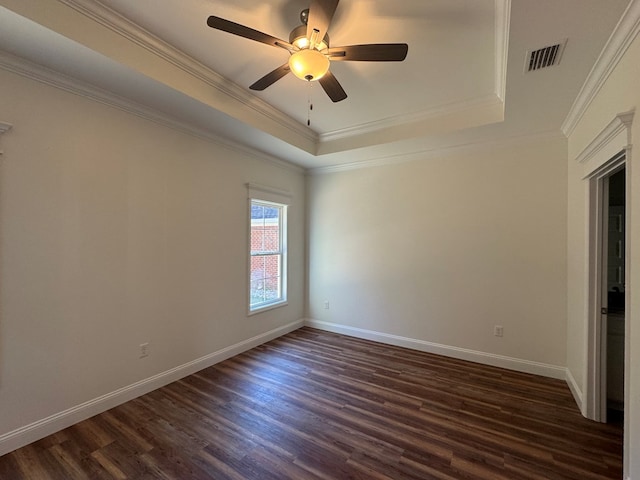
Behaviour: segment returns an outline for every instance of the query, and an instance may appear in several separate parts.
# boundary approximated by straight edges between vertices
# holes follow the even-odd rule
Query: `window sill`
[[[288,305],[288,301],[285,300],[280,302],[267,305],[255,309],[248,312],[247,316],[251,316],[271,310],[278,308],[283,307]]]

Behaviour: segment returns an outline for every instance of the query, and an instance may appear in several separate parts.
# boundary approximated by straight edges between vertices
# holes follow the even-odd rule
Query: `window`
[[[251,198],[250,203],[250,268],[249,291],[249,311],[254,312],[274,306],[285,304],[287,300],[286,289],[286,223],[287,205],[279,203]]]

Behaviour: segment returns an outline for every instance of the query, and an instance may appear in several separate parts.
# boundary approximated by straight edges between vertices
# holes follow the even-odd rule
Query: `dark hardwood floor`
[[[475,364],[314,330],[303,328],[64,430],[0,458],[1,480],[36,479],[243,479],[276,480],[289,479],[506,479],[621,479],[622,428],[595,423],[582,418],[564,382]]]

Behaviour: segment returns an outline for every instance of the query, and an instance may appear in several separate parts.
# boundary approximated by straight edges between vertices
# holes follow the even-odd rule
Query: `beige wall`
[[[428,343],[453,348],[450,353],[487,353],[486,361],[500,357],[560,367],[564,376],[566,335],[566,139],[548,138],[400,164],[310,176],[308,182],[309,242],[309,317],[339,330],[360,329],[416,340],[416,345]],[[493,336],[494,325],[504,326],[504,338]],[[330,308],[324,309],[324,300],[329,300]]]
[[[285,167],[187,135],[93,101],[0,70],[0,120],[14,125],[0,140],[4,150],[0,173],[0,437],[96,398],[301,319],[304,312],[304,179],[302,171]],[[289,190],[294,196],[289,216],[289,306],[247,317],[247,181]],[[139,360],[139,343],[150,343],[150,356]]]
[[[602,88],[569,139],[569,260],[569,278],[568,367],[576,378],[584,382],[586,354],[585,340],[587,323],[585,308],[585,270],[586,192],[580,169],[575,164],[575,158],[617,115],[635,109],[636,113],[631,130],[631,140],[634,145],[627,163],[627,174],[630,178],[628,240],[630,255],[629,283],[630,303],[627,307],[627,318],[630,323],[627,344],[629,348],[626,365],[627,392],[625,411],[625,453],[629,477],[635,479],[640,478],[640,457],[629,452],[640,452],[640,297],[637,293],[640,283],[640,249],[640,210],[637,198],[640,191],[640,155],[637,148],[640,135],[640,121],[637,110],[640,103],[640,38],[636,38]]]

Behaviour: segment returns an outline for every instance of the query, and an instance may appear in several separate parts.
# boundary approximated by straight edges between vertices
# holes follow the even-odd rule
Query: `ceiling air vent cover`
[[[565,38],[562,42],[535,50],[528,51],[527,53],[525,65],[525,73],[556,65],[558,65],[560,61],[567,40]]]

